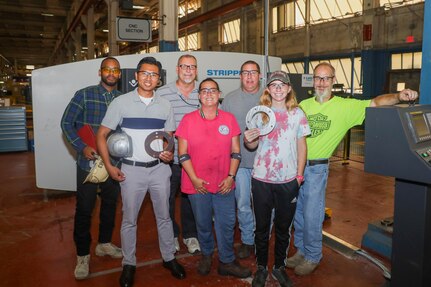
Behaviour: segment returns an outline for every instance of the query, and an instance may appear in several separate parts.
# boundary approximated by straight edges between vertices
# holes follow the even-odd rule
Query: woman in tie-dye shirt
[[[275,232],[274,264],[272,274],[279,282],[281,286],[287,286],[291,284],[290,280],[285,271],[285,261],[290,240],[289,230],[293,220],[299,188],[303,179],[303,173],[306,161],[306,142],[305,137],[311,133],[305,114],[298,106],[288,75],[282,71],[276,71],[270,75],[266,89],[260,99],[260,104],[271,108],[275,115],[276,121],[274,129],[266,135],[261,135],[259,127],[245,131],[244,140],[247,147],[253,149],[257,148],[252,175],[252,185],[253,207],[256,221],[255,238],[257,263],[258,267],[253,280],[253,286],[264,286],[267,275],[269,235],[270,231],[272,210],[275,210],[274,224]],[[258,120],[265,124],[269,120],[267,115],[262,115]]]

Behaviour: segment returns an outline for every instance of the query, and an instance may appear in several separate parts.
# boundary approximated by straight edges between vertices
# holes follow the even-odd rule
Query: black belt
[[[123,158],[122,163],[129,165],[142,167],[146,167],[147,168],[155,166],[160,163],[160,159],[148,162],[143,162],[133,161],[125,159],[124,160]]]
[[[312,166],[322,164],[327,164],[329,163],[329,159],[319,159],[315,160],[308,160],[307,163],[308,161],[308,166]]]

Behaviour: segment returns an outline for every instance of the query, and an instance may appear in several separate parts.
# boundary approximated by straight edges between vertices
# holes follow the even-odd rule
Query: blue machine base
[[[387,218],[385,219],[369,223],[367,232],[363,235],[361,244],[363,248],[370,250],[390,260],[391,258],[392,245],[393,223],[393,218]]]

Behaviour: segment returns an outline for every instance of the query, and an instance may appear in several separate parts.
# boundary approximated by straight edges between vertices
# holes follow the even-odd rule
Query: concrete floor
[[[0,286],[62,286],[66,287],[71,286],[119,286],[118,281],[121,271],[121,259],[99,258],[94,253],[95,242],[92,249],[90,269],[91,275],[89,279],[78,281],[74,280],[73,272],[76,260],[75,249],[72,236],[75,201],[74,193],[39,189],[35,185],[34,154],[30,152],[0,153],[0,265]],[[332,218],[324,222],[324,231],[333,235],[355,246],[360,247],[362,235],[366,232],[368,222],[392,216],[393,212],[393,179],[365,173],[361,162],[349,161],[349,165],[343,165],[341,161],[336,160],[331,162],[326,204],[332,211]],[[155,222],[150,201],[146,199],[142,208],[139,222],[137,254],[138,266],[135,278],[135,286],[250,286],[252,278],[240,279],[218,276],[215,267],[208,276],[202,277],[196,271],[199,255],[191,255],[186,252],[184,244],[177,258],[186,267],[187,275],[186,280],[176,280],[161,265]],[[298,277],[288,268],[288,273],[297,287],[314,286],[348,286],[352,287],[383,286],[386,282],[379,268],[364,258],[356,255],[348,257],[324,245],[324,257],[319,267],[311,276]],[[117,210],[117,223],[113,238],[114,244],[121,245],[119,231],[121,216],[121,200]],[[240,261],[255,271],[255,258]],[[95,215],[92,230],[93,238],[97,238],[97,227],[98,221]],[[270,277],[267,282],[268,287],[279,285]],[[235,244],[239,245],[239,235],[237,231]],[[387,260],[381,258],[386,266],[390,266]],[[291,246],[290,254],[294,253],[294,247]],[[213,266],[217,265],[216,257]]]

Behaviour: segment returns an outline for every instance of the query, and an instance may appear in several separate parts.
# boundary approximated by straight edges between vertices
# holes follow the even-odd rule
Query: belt
[[[329,159],[318,159],[314,160],[309,160],[307,161],[308,165],[308,166],[312,166],[322,164],[327,164],[329,163]]]
[[[144,167],[148,168],[151,167],[158,165],[160,163],[160,159],[148,162],[143,162],[133,161],[125,159],[123,159],[122,162],[124,164],[135,166]]]

